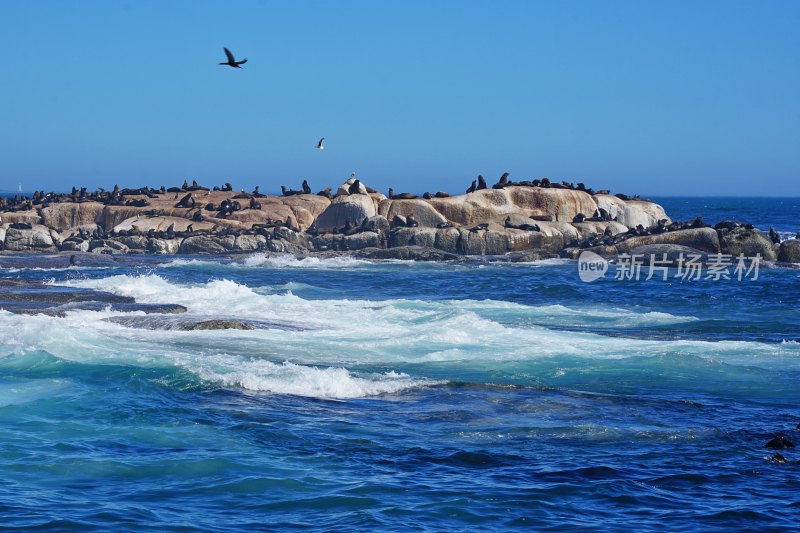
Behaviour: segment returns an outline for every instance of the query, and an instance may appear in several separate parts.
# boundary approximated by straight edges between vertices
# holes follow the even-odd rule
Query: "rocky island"
[[[688,222],[672,221],[662,206],[648,200],[566,182],[551,183],[548,179],[514,182],[506,174],[490,188],[480,176],[465,194],[426,193],[421,197],[407,193],[383,195],[353,177],[332,192],[330,188],[315,194],[305,181],[301,190],[284,189],[281,196],[233,190],[231,184],[210,188],[185,181],[181,187],[98,190],[74,189],[68,194],[37,192],[31,196],[0,199],[0,250],[10,253],[45,252],[88,252],[99,254],[224,254],[266,252],[296,254],[345,252],[364,257],[440,260],[469,256],[507,256],[522,260],[556,257],[574,258],[587,249],[606,256],[646,249],[668,252],[689,251],[763,257],[767,261],[800,262],[800,240],[781,240],[777,233],[760,231],[751,225],[730,221],[710,227],[700,218]]]

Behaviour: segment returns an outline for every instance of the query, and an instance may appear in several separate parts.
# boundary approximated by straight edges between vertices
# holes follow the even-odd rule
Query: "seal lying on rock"
[[[389,199],[395,200],[416,199],[419,197],[415,195],[410,193],[403,193],[395,194],[393,189],[389,187],[388,191],[389,195]]]
[[[481,223],[469,229],[470,232],[475,233],[479,232],[480,231],[484,231],[488,230],[488,224],[486,223]]]

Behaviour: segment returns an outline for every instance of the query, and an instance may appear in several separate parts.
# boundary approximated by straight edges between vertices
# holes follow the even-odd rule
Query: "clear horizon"
[[[171,186],[191,179],[210,185],[231,181],[236,189],[279,191],[281,184],[294,189],[306,178],[315,191],[345,181],[352,171],[377,190],[462,193],[479,173],[491,184],[506,170],[514,180],[548,177],[643,196],[800,196],[800,31],[800,3],[783,1],[762,5],[744,2],[597,3],[565,2],[409,2],[399,6],[364,2],[280,4],[243,2],[222,6],[211,2],[24,2],[12,0],[0,4],[0,43],[7,52],[0,134],[0,190],[69,190],[71,186]],[[224,60],[223,46],[249,61],[239,70],[217,65]],[[313,147],[322,135],[327,139],[324,152]]]

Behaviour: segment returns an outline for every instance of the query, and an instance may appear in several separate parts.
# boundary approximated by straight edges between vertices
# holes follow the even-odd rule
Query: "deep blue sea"
[[[330,531],[491,530],[524,527],[535,530],[670,531],[793,531],[800,522],[800,447],[781,451],[788,463],[778,464],[764,444],[779,431],[800,442],[800,270],[762,267],[756,280],[615,280],[612,273],[590,284],[579,281],[576,261],[550,260],[525,264],[372,262],[344,258],[303,260],[255,255],[235,260],[183,257],[138,266],[0,269],[0,277],[44,280],[51,284],[100,289],[146,302],[184,304],[190,317],[251,319],[273,324],[262,330],[186,331],[141,329],[106,320],[142,313],[71,311],[65,317],[0,315],[0,530],[229,531],[311,528]],[[740,219],[787,232],[798,230],[798,200],[660,199],[673,219]],[[776,212],[775,202],[793,202],[794,216]]]

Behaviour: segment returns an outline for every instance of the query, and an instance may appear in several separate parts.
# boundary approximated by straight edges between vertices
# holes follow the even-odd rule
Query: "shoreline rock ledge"
[[[388,197],[350,179],[339,187],[337,194],[293,191],[277,196],[232,191],[231,186],[211,190],[197,185],[168,189],[128,189],[66,195],[37,193],[32,199],[0,199],[0,252],[17,253],[91,252],[97,254],[232,254],[262,251],[280,253],[357,252],[366,257],[442,260],[466,256],[577,257],[585,248],[606,256],[629,252],[637,247],[659,245],[679,246],[705,253],[726,253],[751,257],[757,254],[769,261],[800,262],[800,240],[783,241],[745,224],[731,222],[709,227],[699,218],[690,222],[673,222],[661,206],[653,202],[579,187],[541,182],[505,185],[452,196],[441,193],[420,198],[407,194]]]

